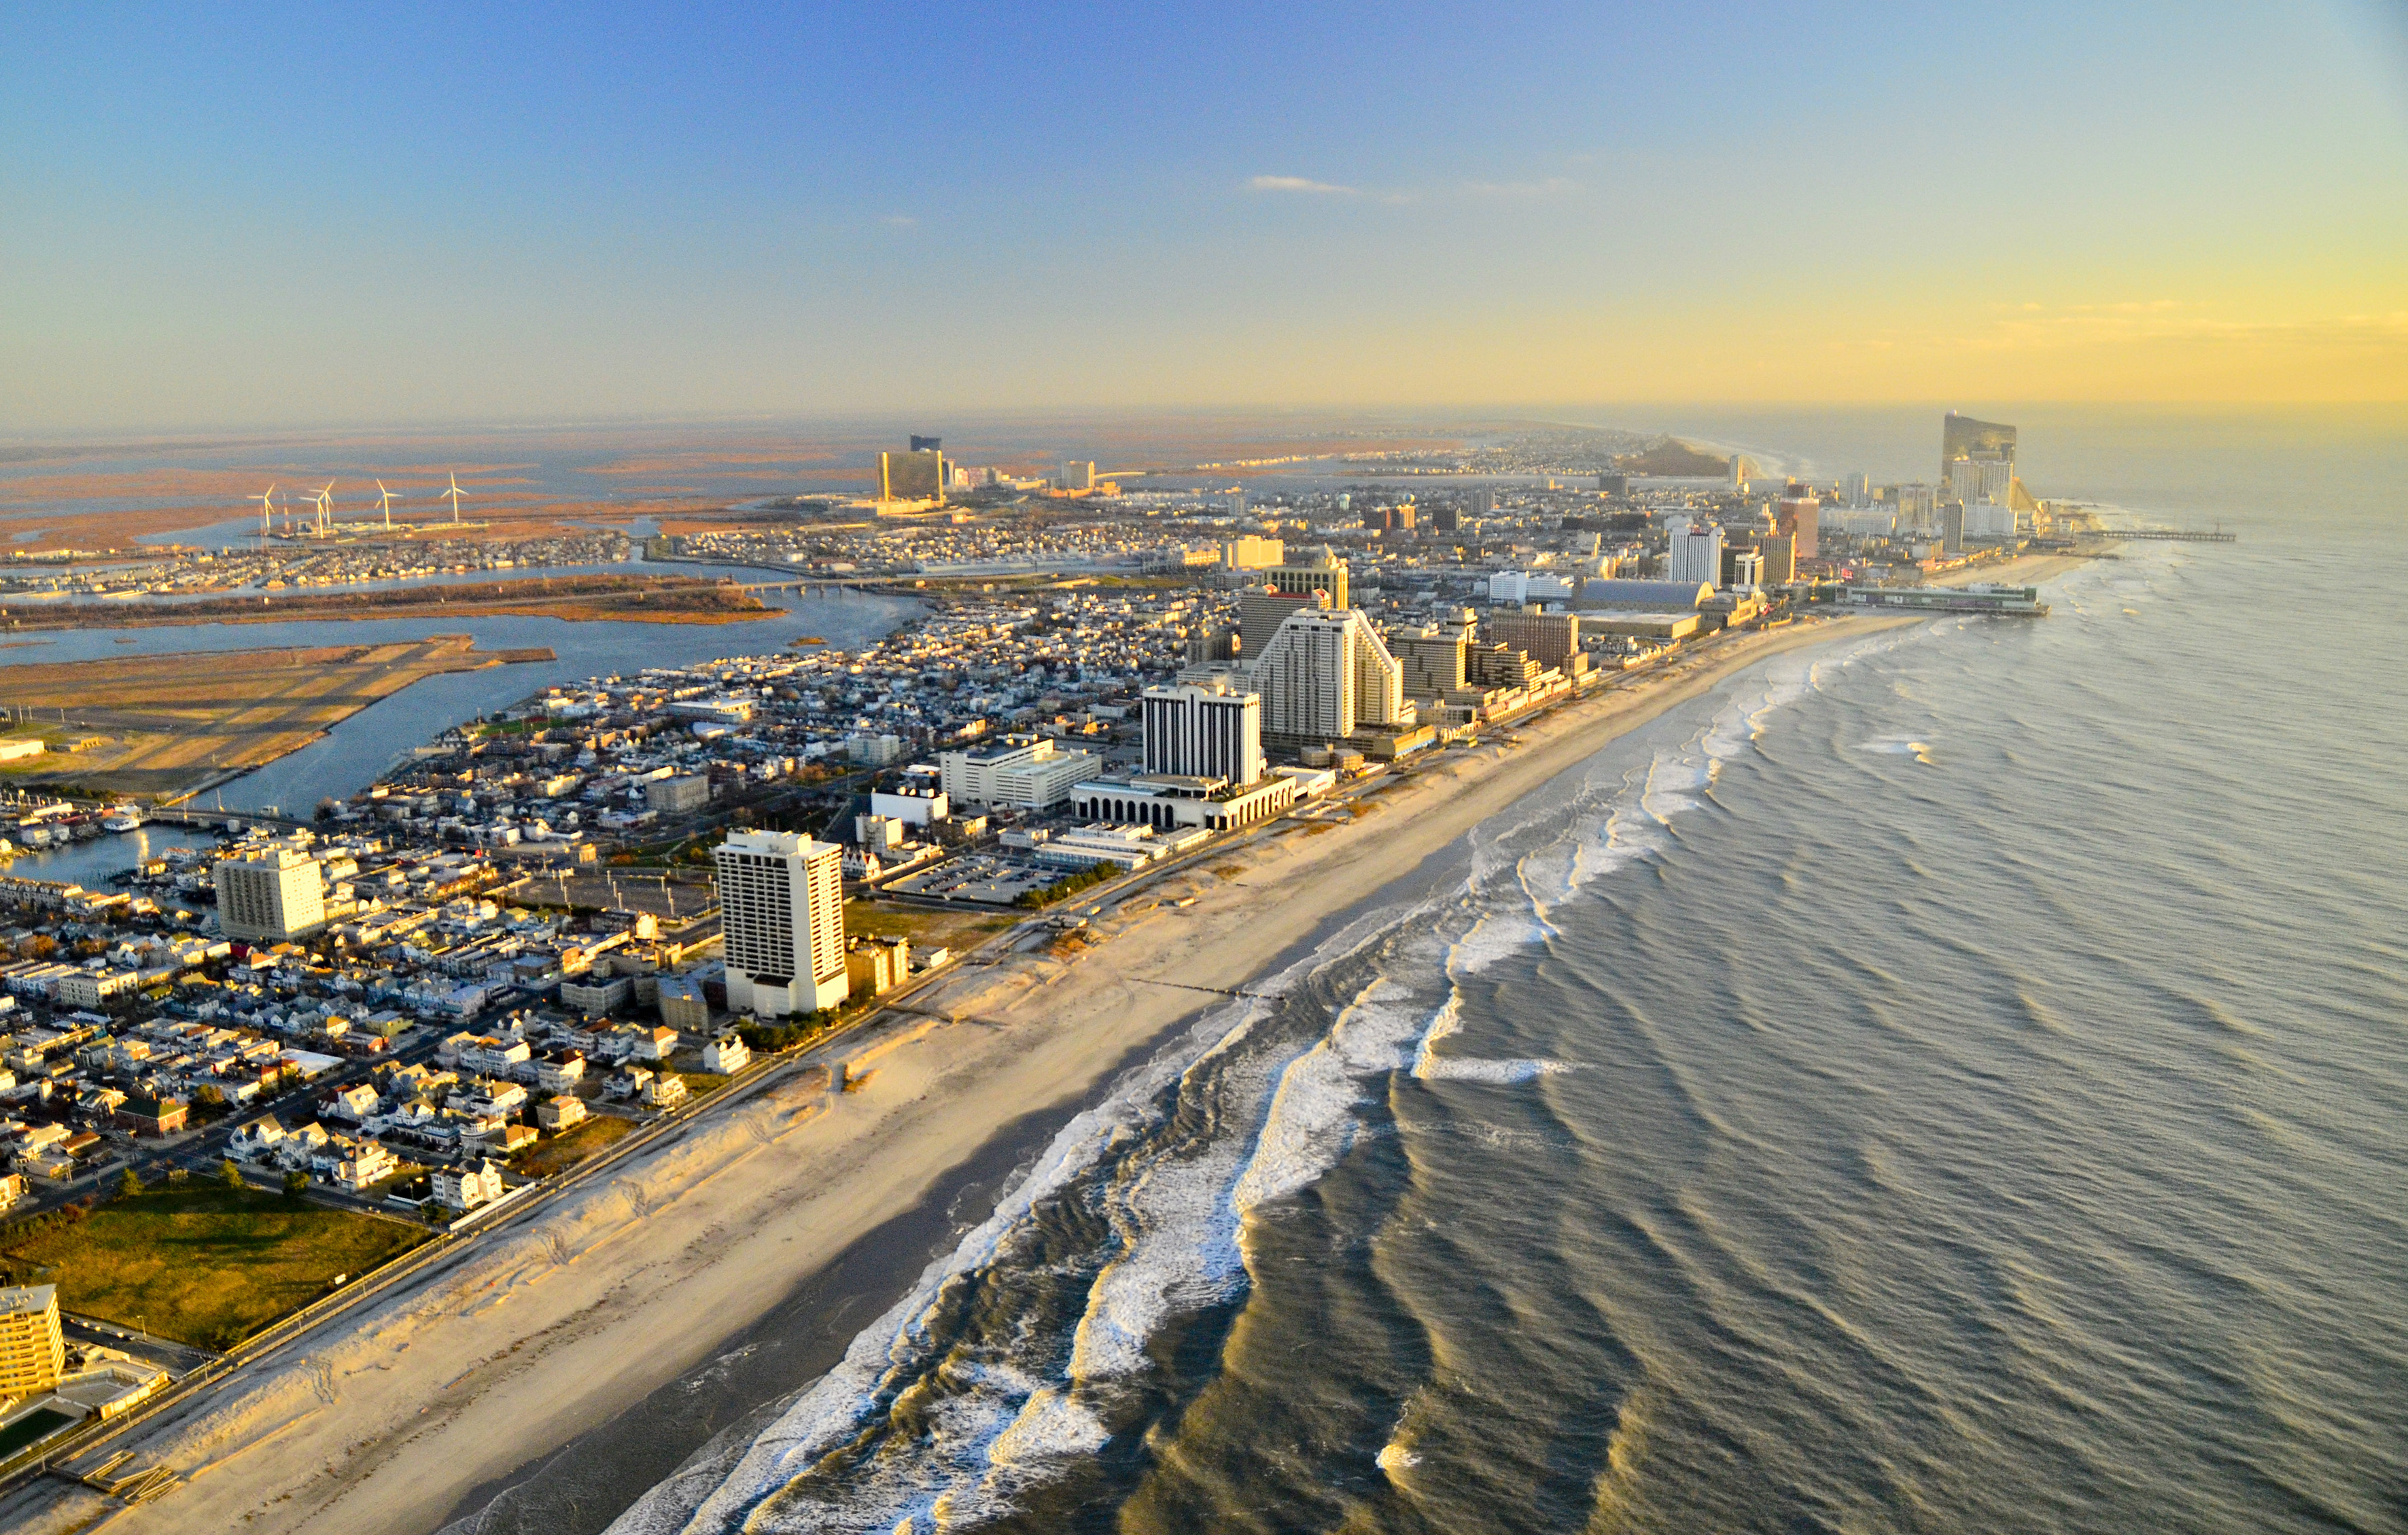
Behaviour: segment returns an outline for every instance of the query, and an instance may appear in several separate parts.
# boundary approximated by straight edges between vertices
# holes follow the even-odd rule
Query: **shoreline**
[[[1747,636],[1679,657],[1655,675],[1513,726],[1520,748],[1491,746],[1403,774],[1372,812],[1319,836],[1266,837],[1164,879],[1150,909],[1100,921],[1099,945],[1080,962],[1023,954],[963,970],[921,999],[928,1015],[894,1019],[835,1048],[865,1083],[841,1097],[790,1080],[648,1153],[613,1183],[580,1193],[426,1280],[403,1286],[302,1356],[267,1358],[120,1443],[185,1474],[174,1495],[116,1515],[125,1530],[239,1527],[254,1530],[428,1530],[459,1514],[475,1488],[509,1485],[717,1356],[855,1244],[935,1198],[1009,1125],[1046,1113],[1074,1113],[1141,1048],[1219,1002],[1195,983],[1238,988],[1340,913],[1412,876],[1471,828],[1628,732],[1773,655],[1929,620],[1882,616],[1839,618]],[[31,1528],[64,1530],[103,1509],[97,1494],[72,1493]],[[893,1273],[889,1303],[924,1267],[912,1262]],[[1177,911],[1161,902],[1193,894],[1197,904]]]
[[[801,1276],[777,1305],[748,1327],[721,1341],[713,1356],[571,1440],[464,1494],[440,1528],[474,1519],[500,1499],[510,1499],[496,1523],[462,1526],[480,1534],[522,1528],[560,1535],[604,1531],[624,1510],[742,1424],[763,1425],[841,1360],[860,1329],[883,1314],[917,1284],[928,1265],[947,1259],[1071,1119],[1093,1105],[1096,1094],[1151,1058],[1196,1018],[1226,1001],[1207,998],[1129,1047],[1087,1093],[1027,1113],[996,1128],[964,1162],[941,1175],[914,1206],[896,1212],[815,1270]],[[674,1456],[605,1512],[586,1507],[578,1495],[595,1490],[592,1477],[546,1474],[579,1452],[597,1452],[616,1458],[660,1443],[661,1417],[676,1422],[692,1412],[696,1397],[727,1390],[751,1363],[752,1352],[787,1348],[776,1384],[751,1395],[741,1412],[699,1434],[684,1433]],[[1257,974],[1281,974],[1369,911],[1452,873],[1460,839],[1440,848],[1412,871],[1322,914],[1316,925],[1258,967]],[[802,1306],[824,1293],[835,1293],[845,1326],[805,1341],[785,1334]],[[847,1280],[871,1272],[878,1276],[870,1289],[848,1291]]]
[[[1522,742],[1439,758],[1396,776],[1369,812],[1312,837],[1295,827],[1234,845],[1148,886],[1154,903],[1097,920],[1102,963],[1018,954],[964,968],[921,999],[928,1016],[893,1018],[832,1048],[866,1083],[835,1098],[789,1080],[646,1154],[615,1184],[579,1193],[440,1274],[397,1291],[300,1358],[267,1360],[125,1442],[190,1479],[171,1499],[121,1514],[134,1530],[208,1523],[263,1529],[423,1529],[473,1512],[495,1491],[532,1481],[585,1434],[601,1434],[664,1388],[714,1360],[867,1243],[952,1202],[999,1142],[1075,1112],[1131,1062],[1220,999],[1192,989],[1197,983],[1237,988],[1350,912],[1430,868],[1472,827],[1624,736],[1756,664],[1787,652],[1929,621],[1889,615],[1818,619],[1682,653],[1630,681],[1508,728]],[[922,1262],[890,1274],[889,1301],[916,1280]],[[2035,581],[2080,562],[2039,559]],[[2019,560],[1981,574],[2025,574]]]

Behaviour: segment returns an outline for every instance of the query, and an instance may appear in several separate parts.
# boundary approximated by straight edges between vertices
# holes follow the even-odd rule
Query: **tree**
[[[307,1191],[308,1184],[308,1174],[298,1169],[286,1171],[283,1181],[283,1192],[288,1198],[298,1199]]]
[[[123,1170],[119,1181],[118,1191],[121,1197],[128,1197],[138,1195],[142,1190],[143,1184],[139,1175],[133,1167],[128,1166]]]
[[[246,1185],[238,1166],[233,1159],[222,1159],[219,1172],[219,1182],[230,1191],[240,1192]]]

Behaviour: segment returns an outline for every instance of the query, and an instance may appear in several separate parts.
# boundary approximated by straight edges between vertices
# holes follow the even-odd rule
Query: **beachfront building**
[[[1235,690],[1223,677],[1205,683],[1149,688],[1141,694],[1143,760],[1145,773],[1216,778],[1240,786],[1253,784],[1263,773],[1261,698],[1258,694]]]
[[[792,833],[744,831],[733,835],[714,852],[723,927],[727,1004],[731,1010],[779,1017],[835,1008],[847,995],[842,913],[841,848]]]
[[[1239,660],[1249,663],[1261,654],[1287,615],[1303,609],[1327,610],[1334,605],[1326,590],[1286,591],[1268,585],[1243,589],[1239,599]]]
[[[1481,624],[1481,639],[1503,644],[1523,653],[1544,667],[1561,667],[1581,650],[1580,617],[1573,613],[1549,613],[1527,608],[1492,610]]]
[[[1014,734],[990,744],[939,753],[941,788],[949,799],[988,808],[1042,811],[1065,800],[1072,785],[1102,767],[1100,760],[1083,752],[1062,750],[1054,738]]]
[[[1413,707],[1404,700],[1402,670],[1364,614],[1354,610],[1301,610],[1286,617],[1252,669],[1254,681],[1264,696],[1263,732],[1288,741],[1338,741],[1365,725],[1411,726],[1414,722]]]
[[[1292,808],[1299,796],[1295,779],[1268,772],[1250,784],[1241,785],[1212,776],[1135,774],[1082,782],[1072,789],[1071,809],[1080,819],[1117,825],[1133,825],[1167,831],[1181,827],[1213,832],[1234,830],[1269,819]]]
[[[430,1182],[435,1201],[445,1208],[464,1212],[498,1200],[504,1192],[500,1168],[489,1159],[480,1158],[473,1163],[463,1167],[437,1169],[431,1175]]]
[[[219,899],[220,925],[227,937],[251,941],[282,941],[317,930],[324,923],[323,886],[320,863],[293,848],[280,847],[250,856],[222,860],[215,866],[214,882]]]
[[[882,995],[907,980],[910,963],[910,946],[907,938],[886,938],[866,935],[849,940],[847,954],[848,980],[852,996],[859,999]]]
[[[66,1358],[54,1285],[0,1288],[0,1399],[21,1399],[49,1392],[58,1384]]]

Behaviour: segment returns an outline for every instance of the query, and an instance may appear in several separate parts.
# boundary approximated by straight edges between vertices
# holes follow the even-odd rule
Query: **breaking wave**
[[[619,1518],[614,1531],[928,1531],[1002,1516],[1031,1488],[1067,1474],[1140,1426],[1163,1329],[1240,1300],[1248,1286],[1247,1223],[1318,1183],[1366,1139],[1390,1133],[1381,1085],[1401,1073],[1425,1082],[1512,1085],[1579,1069],[1581,1062],[1459,1055],[1462,985],[1554,939],[1547,912],[1624,868],[1664,852],[1676,820],[1709,808],[1719,765],[1756,748],[1771,716],[1870,645],[1819,661],[1784,656],[1727,684],[1706,719],[1634,761],[1611,751],[1474,832],[1462,882],[1360,917],[1249,997],[1214,1011],[1063,1128],[989,1216],[853,1341],[842,1361],[745,1437],[711,1444]]]

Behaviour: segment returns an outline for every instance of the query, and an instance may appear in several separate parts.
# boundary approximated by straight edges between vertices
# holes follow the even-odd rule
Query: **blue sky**
[[[2396,4],[2286,6],[1688,7],[1124,7],[560,8],[494,18],[466,7],[16,8],[0,39],[0,418],[28,431],[843,411],[891,406],[1482,405],[1540,400],[2028,398],[2398,399],[2408,395],[2408,35]]]

